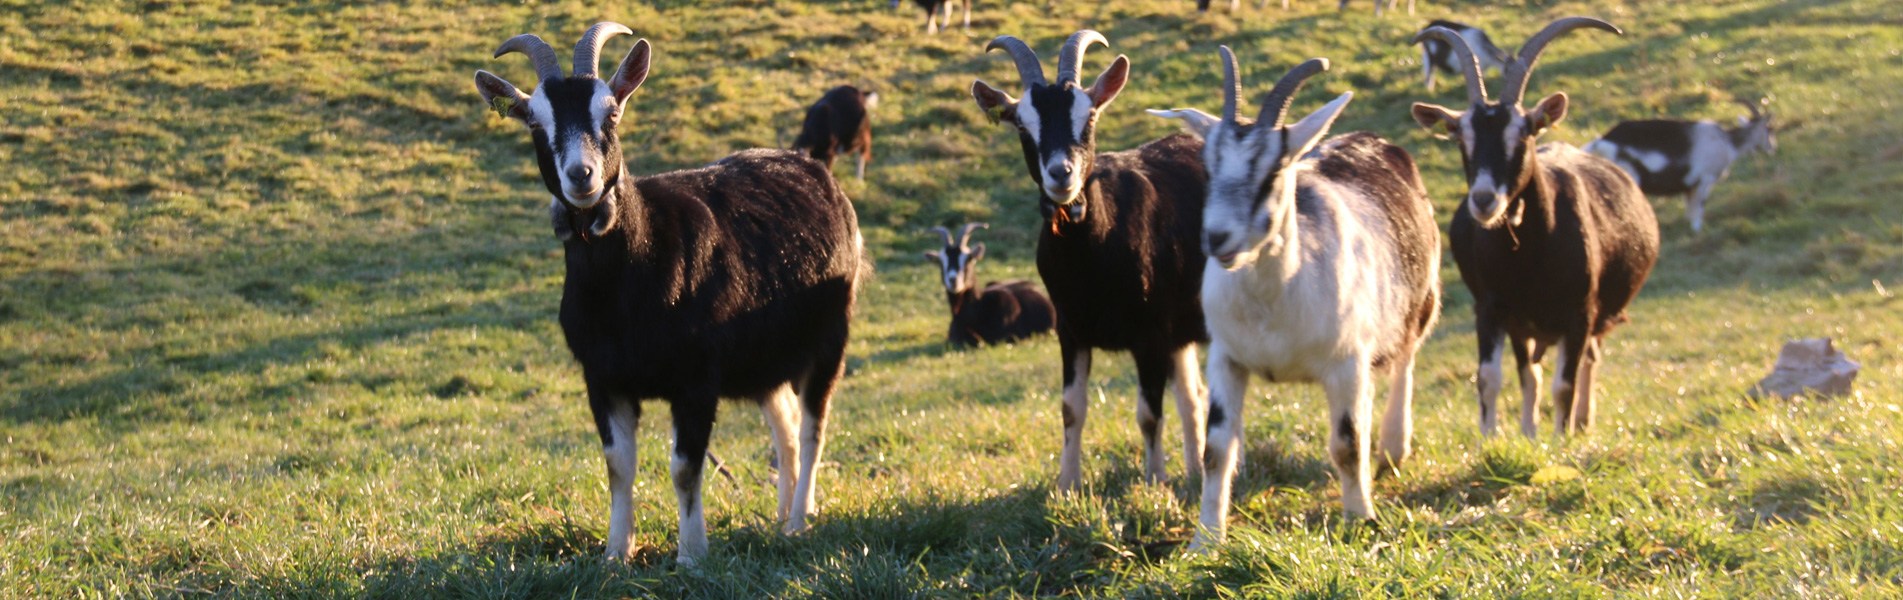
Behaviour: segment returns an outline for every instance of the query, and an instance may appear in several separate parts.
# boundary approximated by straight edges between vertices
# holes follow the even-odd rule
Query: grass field
[[[1418,15],[1335,12],[1330,1],[1198,16],[1189,1],[977,3],[971,30],[926,37],[918,13],[883,2],[431,3],[40,2],[0,1],[0,596],[633,596],[887,598],[917,596],[1303,597],[1896,596],[1903,593],[1903,303],[1882,287],[1903,288],[1903,105],[1903,16],[1889,0],[1614,2],[1421,2]],[[1087,494],[1053,494],[1059,435],[1055,340],[965,352],[946,348],[936,273],[919,258],[930,225],[989,220],[987,277],[1028,276],[1038,217],[1013,133],[988,124],[964,92],[973,78],[1018,86],[1009,60],[981,49],[998,32],[1023,36],[1050,59],[1063,34],[1092,26],[1112,41],[1086,61],[1094,74],[1118,51],[1134,60],[1132,82],[1100,125],[1100,147],[1119,150],[1175,130],[1141,108],[1219,105],[1216,44],[1235,46],[1254,94],[1299,59],[1325,55],[1336,65],[1297,99],[1302,113],[1344,90],[1357,93],[1335,131],[1374,130],[1415,153],[1445,221],[1463,188],[1457,151],[1411,124],[1410,101],[1459,102],[1458,79],[1427,95],[1407,35],[1433,16],[1477,23],[1511,46],[1555,16],[1596,14],[1625,27],[1625,38],[1583,31],[1551,47],[1528,93],[1571,92],[1574,112],[1549,138],[1582,143],[1620,119],[1658,115],[1733,118],[1732,97],[1770,95],[1785,131],[1776,159],[1748,159],[1716,190],[1703,235],[1690,234],[1679,199],[1658,199],[1664,255],[1632,316],[1606,347],[1598,428],[1579,439],[1484,440],[1477,435],[1471,309],[1449,259],[1446,314],[1417,367],[1417,458],[1375,487],[1382,527],[1345,526],[1324,448],[1323,398],[1315,387],[1256,385],[1230,543],[1209,557],[1183,557],[1199,494],[1173,457],[1167,486],[1138,482],[1133,373],[1126,358],[1101,354],[1086,445]],[[737,149],[790,141],[800,108],[837,82],[866,85],[882,93],[867,181],[846,180],[879,270],[864,288],[844,386],[836,400],[816,528],[796,538],[775,533],[766,429],[750,407],[727,406],[713,445],[734,476],[708,479],[712,555],[697,569],[676,568],[665,407],[653,405],[641,433],[637,560],[627,566],[599,559],[607,526],[605,476],[578,375],[554,321],[562,269],[525,132],[485,110],[470,81],[477,67],[527,82],[527,60],[488,54],[506,36],[536,31],[564,50],[590,22],[621,21],[655,44],[655,73],[631,101],[622,142],[638,174],[701,164]],[[1786,338],[1828,336],[1865,365],[1854,396],[1828,401],[1754,401],[1744,397]]]

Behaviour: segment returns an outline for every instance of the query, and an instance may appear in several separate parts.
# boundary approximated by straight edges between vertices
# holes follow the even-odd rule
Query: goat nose
[[[594,174],[594,167],[586,165],[571,167],[568,171],[568,175],[570,180],[578,183],[588,181]]]
[[[1206,247],[1210,253],[1218,252],[1225,248],[1230,236],[1229,232],[1217,231],[1211,231],[1206,233]]]
[[[1070,161],[1064,161],[1062,163],[1049,167],[1048,172],[1051,178],[1059,180],[1066,180],[1074,173],[1074,167]]]

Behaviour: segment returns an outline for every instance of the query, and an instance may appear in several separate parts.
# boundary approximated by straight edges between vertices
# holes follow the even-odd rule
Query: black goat
[[[1768,110],[1761,111],[1757,103],[1739,100],[1750,112],[1750,118],[1739,117],[1737,126],[1728,128],[1709,120],[1694,121],[1659,119],[1620,122],[1597,140],[1586,144],[1585,150],[1613,161],[1631,174],[1646,194],[1654,196],[1684,194],[1687,205],[1687,217],[1694,233],[1702,230],[1704,205],[1713,187],[1728,175],[1731,164],[1754,150],[1774,156],[1776,147],[1772,117]]]
[[[872,144],[869,111],[877,106],[879,99],[878,93],[867,92],[845,84],[829,90],[807,110],[801,129],[792,146],[793,150],[805,152],[832,168],[836,155],[847,154],[857,155],[856,178],[863,180],[867,161],[871,158]]]
[[[978,285],[976,263],[985,255],[985,245],[968,246],[973,229],[988,226],[981,223],[967,223],[956,242],[948,229],[936,226],[932,230],[944,236],[943,250],[925,252],[926,259],[939,266],[951,314],[947,342],[961,346],[1011,342],[1052,331],[1056,311],[1050,301],[1030,281],[1018,280],[986,283],[981,289]]]
[[[962,2],[964,10],[964,29],[968,31],[970,27],[971,5],[971,0],[914,0],[915,4],[927,13],[927,34],[937,34],[941,29],[937,22],[937,17],[941,10],[944,14],[944,28],[950,28],[953,10],[956,5]],[[898,0],[894,0],[895,8]]]
[[[1475,56],[1483,70],[1500,68],[1510,59],[1508,53],[1494,44],[1488,35],[1480,28],[1462,23],[1445,20],[1432,20],[1421,31],[1439,26],[1454,31],[1476,52]],[[1417,38],[1422,49],[1422,61],[1424,82],[1430,94],[1436,90],[1435,73],[1439,71],[1451,74],[1459,74],[1462,69],[1458,56],[1449,44],[1435,37]]]
[[[1097,31],[1083,30],[1070,36],[1060,52],[1056,81],[1047,81],[1036,54],[1018,38],[1000,35],[985,48],[1007,50],[1025,84],[1022,101],[979,80],[970,91],[985,114],[1016,127],[1030,175],[1040,189],[1040,208],[1047,221],[1038,241],[1037,268],[1057,310],[1057,329],[1062,357],[1064,448],[1060,459],[1059,488],[1074,489],[1080,481],[1081,436],[1088,408],[1087,385],[1094,348],[1129,351],[1135,359],[1141,391],[1137,423],[1144,437],[1144,475],[1156,481],[1165,474],[1158,436],[1164,390],[1172,381],[1184,435],[1184,465],[1189,474],[1199,474],[1203,443],[1204,391],[1197,368],[1195,345],[1208,339],[1198,298],[1205,260],[1199,248],[1202,207],[1208,184],[1200,157],[1201,139],[1180,133],[1122,152],[1096,154],[1094,136],[1100,114],[1128,82],[1129,60],[1119,55],[1089,88],[1080,87],[1077,73],[1088,45],[1108,43]]]
[[[1616,27],[1597,19],[1575,17],[1556,20],[1531,38],[1505,66],[1505,90],[1498,103],[1488,101],[1473,49],[1453,30],[1432,27],[1415,38],[1439,37],[1460,55],[1471,105],[1465,113],[1419,102],[1412,106],[1413,118],[1425,128],[1444,131],[1459,140],[1469,192],[1450,225],[1451,247],[1462,278],[1474,297],[1480,366],[1477,378],[1481,429],[1490,436],[1498,419],[1494,404],[1504,382],[1501,366],[1502,351],[1510,346],[1518,366],[1523,397],[1522,432],[1530,437],[1536,435],[1539,363],[1546,348],[1559,348],[1558,377],[1553,383],[1556,433],[1564,434],[1589,428],[1593,416],[1592,377],[1601,355],[1600,341],[1625,319],[1625,310],[1641,289],[1658,256],[1658,228],[1652,209],[1633,180],[1614,163],[1559,142],[1534,147],[1536,138],[1565,117],[1569,100],[1563,92],[1551,94],[1529,111],[1519,107],[1533,65],[1549,41],[1575,28],[1589,27],[1620,33]]]
[[[690,564],[705,555],[707,544],[700,490],[703,464],[719,398],[739,397],[759,402],[772,430],[779,468],[779,514],[788,533],[804,529],[813,506],[815,481],[829,401],[841,372],[863,249],[852,206],[820,162],[785,150],[747,150],[701,168],[637,177],[625,169],[616,131],[627,99],[649,74],[650,48],[646,39],[637,42],[608,81],[596,77],[597,57],[606,38],[633,32],[619,24],[601,23],[591,27],[576,46],[573,75],[563,76],[552,48],[538,37],[527,33],[502,43],[495,56],[522,51],[532,59],[539,83],[532,96],[487,71],[477,71],[476,85],[493,109],[528,126],[567,264],[559,318],[568,346],[580,364],[608,470],[612,498],[607,556],[624,560],[632,549],[636,429],[642,400],[658,398],[669,403],[676,428],[671,468],[680,516],[679,561]],[[798,454],[797,479],[791,466]]]

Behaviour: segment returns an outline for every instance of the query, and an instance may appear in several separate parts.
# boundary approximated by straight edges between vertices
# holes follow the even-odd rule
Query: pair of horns
[[[988,224],[975,222],[964,225],[962,231],[958,237],[956,246],[962,249],[968,248],[969,237],[976,228],[988,228]],[[930,229],[943,235],[945,247],[953,247],[954,236],[951,231],[944,227],[940,226],[935,226]]]
[[[598,78],[598,65],[601,48],[609,38],[618,35],[633,35],[632,30],[621,24],[610,22],[601,22],[590,27],[576,44],[573,59],[573,77]],[[493,55],[497,58],[515,51],[529,55],[539,80],[559,79],[564,77],[553,48],[540,37],[533,34],[522,34],[509,39],[497,48]]]
[[[1603,20],[1587,17],[1569,17],[1554,21],[1529,39],[1520,49],[1517,55],[1506,62],[1504,69],[1504,91],[1500,99],[1501,104],[1517,106],[1524,96],[1532,68],[1548,44],[1560,36],[1575,29],[1592,28],[1623,35],[1620,29]],[[1435,26],[1426,29],[1415,35],[1411,42],[1416,44],[1431,38],[1447,43],[1458,56],[1466,81],[1470,102],[1480,106],[1488,102],[1479,64],[1474,51],[1458,33],[1445,27]]]
[[[1062,46],[1058,60],[1057,83],[1077,82],[1084,54],[1093,44],[1108,47],[1107,39],[1100,33],[1094,30],[1081,30],[1071,35]],[[1050,85],[1044,74],[1043,68],[1037,55],[1025,42],[1013,36],[1006,35],[995,38],[985,46],[986,53],[1001,48],[1011,55],[1023,81],[1028,88],[1034,85]]]
[[[1312,58],[1290,70],[1277,82],[1263,101],[1256,119],[1256,123],[1267,123],[1272,127],[1281,127],[1295,94],[1307,80],[1329,69],[1329,60],[1321,58]],[[1238,107],[1241,90],[1236,58],[1230,48],[1225,45],[1219,47],[1224,71],[1224,99],[1222,117],[1224,123],[1234,125],[1238,123]]]

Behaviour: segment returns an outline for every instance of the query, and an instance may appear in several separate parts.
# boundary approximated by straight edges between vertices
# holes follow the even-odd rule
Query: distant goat
[[[1137,421],[1144,440],[1143,476],[1156,482],[1166,475],[1159,438],[1164,390],[1173,382],[1178,413],[1183,422],[1184,464],[1189,475],[1199,474],[1203,447],[1203,393],[1194,344],[1208,340],[1198,296],[1205,261],[1198,247],[1207,178],[1198,155],[1202,141],[1180,133],[1123,152],[1096,153],[1095,134],[1100,115],[1129,80],[1129,59],[1119,55],[1089,88],[1082,87],[1077,73],[1090,45],[1108,43],[1099,32],[1084,29],[1068,37],[1059,54],[1056,80],[1048,81],[1036,54],[1019,38],[1000,35],[985,48],[1009,52],[1023,81],[1021,100],[978,80],[970,88],[976,103],[990,118],[1008,123],[1017,131],[1025,164],[1040,193],[1039,204],[1045,219],[1037,248],[1038,271],[1056,309],[1062,367],[1064,444],[1058,478],[1059,489],[1075,490],[1081,479],[1081,438],[1089,406],[1087,391],[1093,348],[1129,351],[1135,360],[1140,393]]]
[[[700,496],[703,465],[719,398],[739,397],[759,403],[771,430],[779,466],[778,513],[787,533],[804,530],[814,507],[815,482],[829,402],[842,368],[863,249],[852,205],[822,164],[788,150],[747,150],[701,168],[637,177],[625,167],[617,132],[627,100],[649,73],[650,45],[639,40],[608,81],[597,78],[597,56],[608,37],[633,33],[615,22],[589,28],[575,47],[573,75],[564,76],[553,49],[535,34],[518,35],[499,46],[494,56],[520,51],[531,57],[539,83],[532,96],[486,70],[476,72],[476,85],[492,109],[529,127],[557,236],[563,241],[566,270],[559,318],[568,347],[579,363],[608,471],[611,506],[606,552],[611,559],[627,559],[633,547],[633,485],[637,469],[635,432],[643,400],[657,398],[668,402],[675,426],[671,471],[679,507],[679,562],[691,565],[707,551],[704,508]]]
[[[961,1],[964,9],[964,29],[968,31],[970,27],[971,5],[971,0],[914,0],[915,4],[925,11],[927,16],[927,34],[937,34],[941,29],[937,22],[937,17],[940,11],[944,13],[945,28],[949,28],[952,18],[953,7]],[[898,0],[894,0],[895,8]]]
[[[1446,20],[1432,20],[1422,31],[1436,26],[1455,31],[1475,51],[1475,56],[1483,70],[1499,68],[1509,60],[1509,54],[1495,45],[1487,34],[1477,27]],[[1423,38],[1417,35],[1422,51],[1422,61],[1424,82],[1430,93],[1436,91],[1435,75],[1437,70],[1453,75],[1459,74],[1462,69],[1458,56],[1449,44],[1434,37]]]
[[[942,250],[925,252],[925,258],[940,267],[941,275],[952,317],[947,335],[947,342],[961,346],[1011,342],[1052,331],[1056,311],[1050,301],[1030,281],[1018,280],[986,283],[982,288],[978,287],[976,263],[985,255],[985,245],[969,246],[969,238],[974,229],[988,226],[981,223],[967,223],[955,243],[951,232],[941,226],[932,229],[945,237]]]
[[[864,180],[866,162],[871,158],[872,142],[869,113],[879,102],[879,94],[864,91],[849,85],[842,85],[828,91],[807,110],[801,129],[792,146],[793,150],[805,152],[831,168],[837,154],[856,154],[856,178]]]
[[[1353,95],[1348,92],[1292,125],[1283,120],[1303,81],[1327,69],[1327,61],[1313,58],[1284,75],[1269,93],[1253,122],[1238,116],[1240,86],[1234,54],[1223,45],[1223,112],[1221,119],[1191,108],[1150,113],[1182,120],[1205,139],[1203,158],[1211,180],[1203,218],[1203,245],[1209,258],[1200,295],[1212,338],[1208,353],[1209,407],[1200,528],[1193,549],[1222,540],[1242,434],[1243,412],[1250,377],[1321,383],[1327,395],[1328,448],[1339,479],[1346,514],[1372,520],[1370,446],[1376,377],[1386,375],[1388,402],[1380,433],[1382,466],[1397,466],[1410,452],[1413,360],[1439,314],[1439,237],[1431,203],[1414,162],[1405,150],[1373,134],[1359,132],[1321,140]]]
[[[1565,117],[1569,98],[1562,92],[1549,95],[1528,112],[1520,106],[1532,68],[1548,42],[1573,29],[1589,27],[1620,33],[1616,27],[1597,19],[1574,17],[1556,20],[1531,38],[1504,67],[1505,90],[1498,102],[1488,101],[1475,54],[1458,32],[1442,28],[1427,28],[1415,40],[1437,36],[1459,54],[1471,106],[1464,112],[1419,102],[1412,106],[1413,118],[1422,126],[1458,139],[1469,190],[1450,227],[1451,248],[1462,278],[1474,298],[1480,365],[1477,380],[1481,432],[1492,435],[1497,420],[1496,399],[1504,383],[1501,362],[1504,349],[1511,348],[1518,366],[1523,398],[1522,433],[1536,436],[1539,363],[1546,348],[1558,347],[1558,376],[1553,383],[1556,435],[1589,428],[1593,417],[1592,381],[1604,337],[1626,318],[1624,313],[1643,285],[1658,256],[1658,227],[1651,207],[1631,178],[1610,161],[1555,141],[1534,148],[1535,139]]]
[[[1704,204],[1714,186],[1727,177],[1732,163],[1755,150],[1774,156],[1776,149],[1772,116],[1768,110],[1760,111],[1758,103],[1739,100],[1751,113],[1749,118],[1739,117],[1737,127],[1726,128],[1713,121],[1655,120],[1626,121],[1616,125],[1599,139],[1586,145],[1585,150],[1614,161],[1634,178],[1645,193],[1652,196],[1682,194],[1686,197],[1688,219],[1694,233],[1702,230]]]

